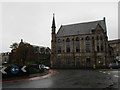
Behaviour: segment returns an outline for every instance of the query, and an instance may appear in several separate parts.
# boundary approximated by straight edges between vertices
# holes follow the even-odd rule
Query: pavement
[[[113,70],[107,69],[91,70],[86,70],[74,69],[70,70],[69,69],[65,70],[49,70],[52,72],[48,74],[43,76],[30,78],[26,80],[22,81],[23,80],[16,82],[4,83],[2,84],[2,88],[104,88],[102,89],[109,88],[119,88],[120,86],[119,86],[120,84],[119,79],[120,71],[115,69]]]

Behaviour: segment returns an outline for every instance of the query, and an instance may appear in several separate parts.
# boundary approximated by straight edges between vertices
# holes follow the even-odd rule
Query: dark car
[[[112,63],[110,63],[109,66],[110,69],[119,69],[120,67],[120,63],[116,62]]]

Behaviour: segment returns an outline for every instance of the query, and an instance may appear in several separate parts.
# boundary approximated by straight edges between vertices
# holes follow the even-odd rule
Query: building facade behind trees
[[[120,61],[120,39],[114,39],[116,40],[111,40],[108,42],[111,47],[112,47],[113,51],[112,50],[114,58],[114,59]]]
[[[5,53],[0,53],[0,64],[6,63],[9,62],[9,56],[10,52],[3,52]]]
[[[52,35],[51,46],[51,67],[54,68],[93,68],[93,66],[100,67],[108,66],[108,65],[112,60],[112,55],[110,46],[108,44],[108,39],[107,35],[106,22],[104,17],[103,20],[99,20],[90,22],[81,23],[66,25],[61,25],[61,26],[56,34],[55,18],[53,14],[52,28],[51,26],[52,30],[51,37]]]

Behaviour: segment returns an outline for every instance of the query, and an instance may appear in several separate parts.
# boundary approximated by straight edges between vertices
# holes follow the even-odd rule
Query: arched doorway
[[[90,58],[86,58],[86,68],[90,68],[91,66],[91,59]]]

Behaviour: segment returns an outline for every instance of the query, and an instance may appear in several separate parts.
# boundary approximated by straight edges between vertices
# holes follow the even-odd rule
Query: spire
[[[53,19],[52,24],[52,28],[56,28],[55,23],[55,19],[54,18],[55,14],[53,12]]]
[[[23,42],[23,39],[21,39],[21,42]]]
[[[103,17],[104,23],[105,21],[105,17]]]

